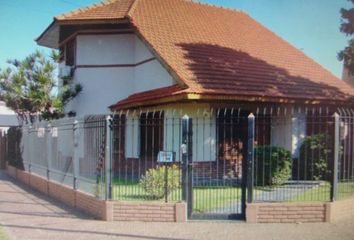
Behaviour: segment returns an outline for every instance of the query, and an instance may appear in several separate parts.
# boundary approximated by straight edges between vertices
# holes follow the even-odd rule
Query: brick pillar
[[[249,223],[257,223],[258,207],[258,205],[256,204],[247,204],[246,209],[246,222]]]

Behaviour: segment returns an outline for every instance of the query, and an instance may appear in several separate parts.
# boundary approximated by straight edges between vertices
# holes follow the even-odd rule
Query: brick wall
[[[126,221],[147,221],[170,222],[181,222],[186,221],[185,216],[185,203],[145,203],[123,202],[114,202],[113,209],[113,220]]]
[[[32,173],[31,172],[29,179],[29,185],[33,188],[42,193],[47,194],[48,194],[48,181],[45,179],[39,176]],[[20,172],[19,170],[18,172]]]
[[[108,221],[148,221],[171,222],[182,222],[186,221],[186,203],[157,203],[135,202],[107,201],[100,200],[90,195],[70,188],[64,185],[46,180],[46,179],[34,174],[19,170],[11,166],[7,166],[7,173],[11,176],[39,191],[65,203],[71,206],[82,210],[100,219]],[[333,222],[353,216],[354,198],[342,200],[329,203],[257,203],[247,204],[246,215],[246,221],[252,223],[268,223],[327,222]]]
[[[8,172],[6,173],[12,177],[16,178],[17,176],[16,177],[17,169],[16,168],[9,165],[7,165],[6,171]]]
[[[106,206],[105,201],[99,200],[94,197],[82,192],[78,191],[76,191],[75,200],[75,206],[79,209],[85,212],[93,215],[103,220],[111,220],[106,217]]]
[[[30,183],[30,174],[24,171],[17,171],[16,173],[18,181],[19,180],[23,183],[27,185],[31,184]]]
[[[54,182],[48,180],[40,176],[17,169],[11,166],[7,166],[7,173],[11,176],[18,179],[20,181],[36,190],[41,192],[70,206],[83,210],[89,214],[99,219],[106,220],[106,206],[104,201],[95,198],[87,194],[79,192],[64,185]],[[88,201],[91,204],[83,204]]]
[[[330,203],[330,220],[331,222],[335,222],[339,220],[346,219],[354,216],[354,198],[349,198],[351,199],[340,200]]]
[[[75,207],[76,204],[75,203],[76,199],[75,192],[74,190],[68,187],[58,183],[56,183],[49,181],[48,184],[48,195],[60,201],[65,203],[70,206]]]
[[[320,222],[324,222],[329,221],[328,216],[328,204],[324,203],[303,203],[299,204],[287,203],[255,203],[247,205],[246,217],[246,221],[252,223],[291,223]]]
[[[301,203],[297,204],[291,203],[257,203],[247,204],[246,215],[246,221],[252,223],[295,223],[302,222],[300,223],[311,222],[335,222],[339,220],[346,219],[354,216],[354,198],[349,198],[351,199],[339,200],[334,202],[322,203]]]
[[[148,221],[171,222],[182,222],[186,221],[186,205],[183,203],[146,203],[128,202],[108,201],[100,200],[90,195],[55,182],[50,181],[37,175],[20,170],[10,166],[7,166],[7,173],[11,176],[39,191],[68,205],[86,212],[87,213],[92,215],[99,219],[109,221]]]

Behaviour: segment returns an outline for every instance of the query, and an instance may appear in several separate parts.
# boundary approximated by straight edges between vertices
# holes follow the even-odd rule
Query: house
[[[55,17],[53,21],[37,39],[38,45],[59,49],[62,57],[61,74],[71,76],[83,85],[83,92],[68,105],[67,111],[74,111],[80,117],[96,114],[115,113],[118,124],[115,130],[115,146],[120,149],[115,152],[115,172],[124,171],[125,178],[139,178],[147,169],[155,166],[158,153],[162,150],[176,152],[176,161],[181,161],[181,117],[187,114],[192,120],[192,158],[196,171],[195,176],[200,177],[201,181],[220,179],[242,179],[247,140],[247,117],[252,113],[256,115],[256,144],[280,146],[289,150],[294,158],[298,158],[300,145],[306,135],[325,131],[312,125],[320,119],[324,110],[329,117],[340,107],[345,107],[354,93],[354,89],[297,49],[243,12],[185,0],[110,0]],[[306,113],[312,111],[314,117],[310,120]],[[273,117],[282,113],[282,118]]]
[[[18,126],[18,122],[16,116],[16,115],[13,111],[6,107],[6,104],[2,101],[0,101],[0,132],[2,131],[6,131],[9,127],[14,126]]]

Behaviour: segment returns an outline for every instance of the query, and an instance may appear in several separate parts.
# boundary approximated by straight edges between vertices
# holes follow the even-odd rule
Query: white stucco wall
[[[112,34],[108,35],[77,35],[77,42],[76,65],[80,66],[76,70],[74,76],[74,80],[83,86],[83,90],[78,97],[66,106],[66,112],[72,111],[76,112],[77,116],[82,116],[94,114],[104,114],[109,113],[108,105],[109,106],[135,93],[173,85],[175,81],[156,59],[145,63],[134,66],[126,67],[119,66],[105,67],[96,66],[98,65],[136,64],[154,57],[145,45],[133,34]],[[83,68],[80,65],[92,66]]]
[[[7,108],[5,103],[1,101],[0,102],[0,131],[3,130],[7,130],[7,127],[12,126],[16,126],[18,125],[18,121],[15,113],[11,109]]]
[[[153,55],[149,50],[139,38],[133,35],[129,35],[131,36],[134,36],[134,58],[136,63],[139,62],[143,61],[152,57],[153,57]]]
[[[141,65],[136,66],[134,69],[134,91],[136,92],[140,92],[148,90],[162,87],[169,86],[174,84],[174,81],[170,75],[166,70],[162,68],[161,64],[156,60],[154,60]]]
[[[192,146],[192,158],[194,162],[209,161],[216,161],[216,123],[215,112],[211,112],[209,108],[205,107],[201,107],[199,111],[190,106],[185,108],[182,114],[178,112],[174,114],[172,109],[165,112],[164,127],[165,131],[164,134],[164,151],[172,151],[176,152],[176,160],[179,161],[181,160],[181,153],[180,149],[182,141],[182,131],[181,120],[184,114],[187,114],[192,120],[192,130],[193,134],[192,141],[193,141]]]
[[[292,151],[292,126],[291,115],[289,115],[285,116],[273,117],[271,121],[271,145],[279,147],[282,147],[290,151]]]
[[[126,116],[125,135],[125,157],[128,158],[138,158],[140,153],[140,123],[139,116],[136,114],[129,114]]]
[[[201,116],[192,118],[193,124],[193,161],[216,161],[216,121],[215,114],[211,114],[204,117]]]
[[[285,116],[275,117],[272,119],[271,128],[271,145],[276,146],[283,147],[291,152],[293,157],[296,158],[299,156],[299,150],[304,139],[306,135],[306,118],[303,114],[295,113],[292,115],[289,114]]]
[[[88,65],[121,64],[133,64],[135,61],[134,47],[135,45],[135,36],[132,34],[122,34],[118,35],[78,35],[77,40],[77,54],[76,65]]]
[[[128,97],[134,91],[133,74],[134,68],[78,68],[75,73],[75,81],[81,84],[83,88],[82,92],[67,106],[66,111],[75,111],[78,117],[87,115],[98,114],[104,114],[109,113],[108,106],[113,104],[119,100]]]

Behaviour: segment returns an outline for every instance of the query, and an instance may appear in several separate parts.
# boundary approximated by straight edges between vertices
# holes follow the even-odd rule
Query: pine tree
[[[354,37],[353,39],[354,31],[354,6],[353,8],[347,9],[342,8],[341,11],[342,22],[339,30],[347,36],[352,38],[348,41],[348,46],[338,53],[338,58],[339,60],[344,62],[344,65],[348,71],[350,75],[354,75]],[[354,0],[347,0],[349,1],[353,4],[354,4]]]
[[[9,67],[0,71],[0,99],[4,101],[8,107],[16,112],[20,125],[31,123],[38,117],[48,120],[63,117],[64,115],[64,108],[67,103],[78,95],[83,90],[80,84],[74,84],[71,78],[64,80],[63,89],[58,90],[57,68],[58,53],[53,51],[51,57],[46,57],[43,53],[36,51],[28,56],[23,60],[8,60]]]

